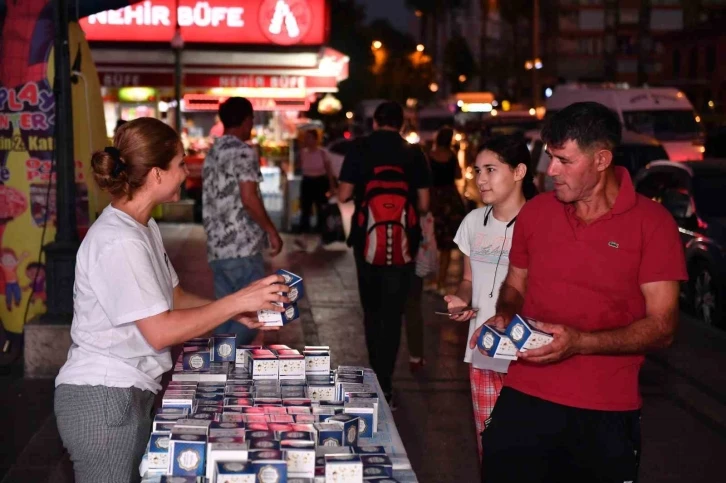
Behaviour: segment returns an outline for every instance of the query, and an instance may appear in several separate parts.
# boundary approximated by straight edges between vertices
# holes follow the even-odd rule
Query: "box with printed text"
[[[516,314],[506,330],[506,334],[512,341],[519,351],[524,351],[541,347],[550,343],[554,340],[552,335],[536,329],[532,323],[533,319],[526,318]]]

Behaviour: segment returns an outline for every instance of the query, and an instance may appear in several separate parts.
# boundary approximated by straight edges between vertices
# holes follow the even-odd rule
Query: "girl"
[[[470,363],[470,380],[477,433],[481,434],[502,388],[503,379],[508,369],[508,361],[489,358],[469,346],[469,341],[476,329],[495,313],[495,305],[501,284],[506,276],[509,262],[508,258],[516,218],[524,203],[537,193],[532,177],[527,168],[530,162],[530,154],[524,141],[520,137],[505,136],[489,140],[479,151],[475,162],[476,182],[485,206],[469,213],[460,226],[454,240],[464,256],[464,267],[463,278],[455,295],[445,296],[449,311],[470,305],[478,309],[477,314],[470,310],[450,317],[457,322],[470,321],[464,362]],[[477,437],[480,457],[482,453],[481,439]]]
[[[318,130],[310,129],[304,133],[304,147],[300,153],[301,169],[303,177],[301,187],[301,196],[300,200],[301,208],[300,229],[304,234],[310,230],[310,215],[315,204],[317,223],[316,229],[319,233],[322,229],[322,219],[323,209],[327,204],[327,192],[335,188],[335,178],[327,154],[319,145]]]
[[[74,292],[74,315],[71,330],[72,343],[67,360],[56,379],[55,412],[60,435],[73,463],[76,483],[127,482],[138,480],[138,469],[151,429],[151,411],[155,395],[161,388],[161,375],[173,367],[169,347],[209,332],[231,317],[249,327],[259,328],[261,323],[244,315],[262,309],[275,309],[270,302],[286,300],[275,292],[288,292],[281,276],[270,276],[215,302],[184,292],[165,252],[160,232],[150,213],[158,204],[179,200],[181,186],[187,177],[180,138],[172,128],[154,118],[140,118],[120,126],[114,137],[114,146],[94,154],[92,160],[93,175],[100,188],[110,193],[112,201],[91,227],[77,253]]]

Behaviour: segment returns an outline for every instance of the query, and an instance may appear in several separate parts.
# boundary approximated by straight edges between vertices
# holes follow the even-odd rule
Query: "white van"
[[[666,150],[671,161],[703,160],[705,132],[699,118],[685,94],[673,88],[642,88],[589,86],[585,85],[565,85],[556,88],[553,94],[546,102],[547,116],[573,103],[589,101],[599,102],[617,112],[623,124],[624,130],[652,137],[658,140]]]

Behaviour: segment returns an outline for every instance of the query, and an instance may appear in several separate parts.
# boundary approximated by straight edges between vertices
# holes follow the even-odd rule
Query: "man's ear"
[[[595,153],[595,161],[597,170],[601,172],[609,168],[613,161],[613,153],[611,150],[603,149]]]

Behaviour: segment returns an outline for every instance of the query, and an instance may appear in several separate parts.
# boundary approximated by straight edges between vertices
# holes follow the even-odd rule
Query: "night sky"
[[[405,7],[405,0],[357,0],[358,3],[366,6],[367,16],[367,20],[370,21],[376,18],[386,18],[400,31],[409,33],[411,21],[414,17],[413,12]]]

